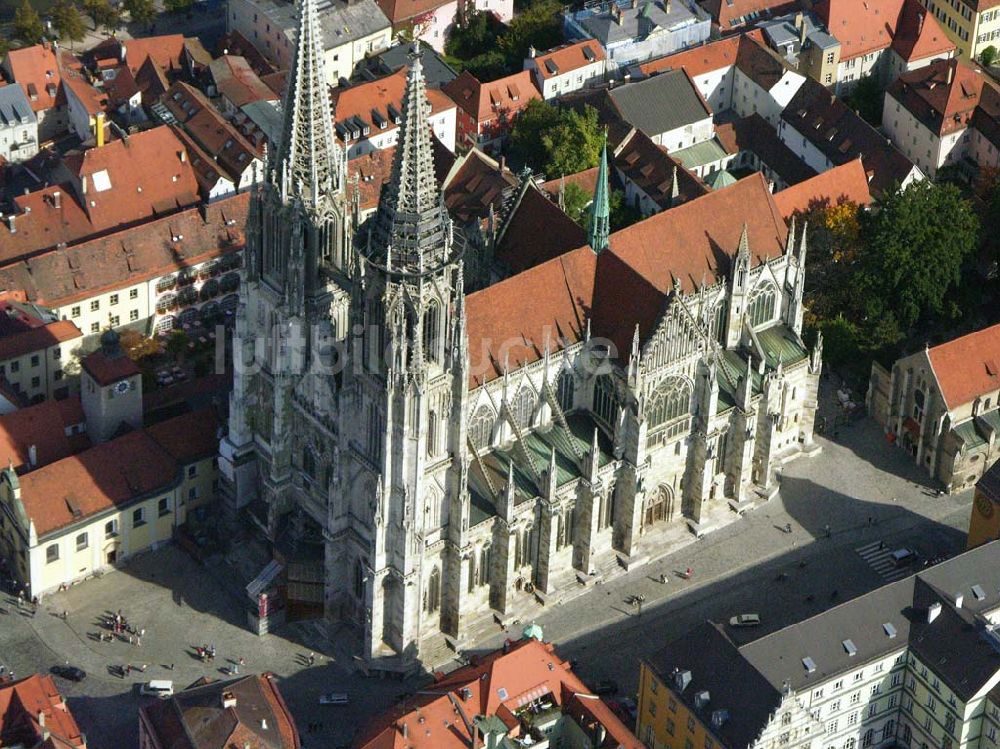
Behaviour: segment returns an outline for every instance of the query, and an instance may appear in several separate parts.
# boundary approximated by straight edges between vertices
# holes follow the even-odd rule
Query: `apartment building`
[[[988,749],[995,746],[1000,725],[1000,631],[1000,543],[993,542],[773,633],[739,644],[741,637],[732,627],[706,622],[642,662],[639,689],[638,734],[650,749],[771,749],[852,749],[871,747],[914,747],[918,749]]]
[[[0,379],[25,402],[36,403],[49,399],[63,399],[78,388],[72,375],[77,373],[77,353],[83,337],[78,327],[71,321],[61,319],[53,311],[14,299],[2,299],[0,303]]]
[[[920,0],[939,23],[944,32],[957,48],[957,56],[968,61],[979,61],[984,50],[991,46],[995,49],[1000,46],[1000,3],[995,0]]]
[[[487,151],[498,151],[513,128],[518,116],[531,102],[542,98],[532,79],[531,73],[525,69],[517,73],[486,83],[481,82],[467,71],[441,87],[441,91],[453,100],[458,105],[456,141],[466,148],[478,147]]]
[[[553,99],[581,89],[601,84],[606,80],[607,70],[607,57],[603,47],[596,40],[583,40],[558,47],[538,54],[533,47],[529,49],[529,57],[524,62],[524,69],[531,71],[534,82],[545,100]]]

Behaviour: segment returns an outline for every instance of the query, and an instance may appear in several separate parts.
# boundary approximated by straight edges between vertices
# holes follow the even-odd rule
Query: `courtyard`
[[[536,620],[565,657],[577,659],[584,679],[615,679],[624,695],[634,692],[639,659],[708,617],[722,622],[739,613],[758,613],[763,625],[755,630],[730,633],[736,638],[755,637],[885,584],[897,574],[884,563],[887,550],[907,546],[927,559],[963,549],[971,495],[939,496],[902,451],[887,444],[875,423],[863,418],[817,439],[824,451],[785,466],[778,495],[730,524],[639,569],[592,588],[586,594],[540,613]],[[219,581],[226,571],[202,567],[177,547],[169,546],[138,558],[122,569],[48,597],[33,617],[8,598],[0,615],[0,662],[19,676],[68,662],[88,672],[84,683],[59,682],[93,749],[111,749],[137,741],[137,709],[142,703],[137,684],[150,679],[172,679],[179,690],[200,677],[226,678],[241,657],[246,661],[239,673],[270,671],[279,676],[282,692],[298,723],[304,747],[345,745],[365,720],[424,682],[418,677],[403,682],[365,677],[353,666],[351,634],[320,622],[291,623],[262,638],[249,633],[243,621],[243,602]],[[102,619],[120,610],[133,626],[147,630],[139,645],[98,640]],[[333,690],[350,694],[350,708],[320,707],[318,694]],[[498,647],[506,635],[498,628],[484,633],[479,649]],[[218,654],[213,663],[203,663],[194,650],[201,645],[214,645]],[[147,669],[122,676],[118,670],[126,664]],[[646,597],[642,608],[625,602],[633,594]],[[317,734],[304,730],[315,722],[323,725]],[[689,580],[678,574],[690,566],[695,571]],[[308,665],[310,651],[318,655],[315,665]]]

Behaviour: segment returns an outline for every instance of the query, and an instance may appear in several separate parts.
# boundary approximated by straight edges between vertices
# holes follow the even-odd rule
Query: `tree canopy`
[[[95,30],[101,26],[110,31],[117,29],[121,21],[121,12],[117,6],[113,6],[108,0],[86,0],[85,6],[88,12],[94,20]]]
[[[86,33],[84,22],[79,10],[71,0],[59,0],[51,9],[52,24],[61,39],[76,42],[82,41]]]
[[[156,16],[156,9],[153,0],[124,0],[123,5],[124,9],[128,12],[132,22],[142,25],[150,25]]]
[[[860,79],[846,99],[846,103],[866,121],[874,127],[881,126],[884,94],[884,87],[880,84],[878,75],[870,74]]]
[[[464,21],[452,29],[445,47],[446,61],[454,67],[468,71],[481,80],[492,80],[522,70],[524,58],[528,55],[529,47],[544,50],[563,42],[560,15],[562,7],[557,0],[537,0],[512,20],[508,27],[500,23],[493,14],[472,9],[466,15]]]
[[[534,100],[522,111],[515,122],[511,138],[511,146],[532,169],[545,172],[550,178],[582,171],[597,165],[603,140],[603,134],[599,124],[597,111],[587,105],[582,112],[572,109],[561,109],[543,101]]]
[[[22,0],[21,5],[16,9],[13,27],[15,36],[27,45],[33,45],[43,41],[45,29],[39,14],[32,6],[28,0]]]

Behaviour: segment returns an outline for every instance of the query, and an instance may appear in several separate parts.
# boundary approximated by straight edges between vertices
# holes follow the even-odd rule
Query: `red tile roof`
[[[81,422],[70,408],[61,404],[73,401],[80,409],[78,397],[61,401],[49,400],[0,416],[0,464],[3,468],[11,464],[19,474],[60,460],[73,454],[74,450],[65,429]],[[30,447],[35,446],[35,467],[30,464]]]
[[[606,54],[602,45],[597,40],[585,40],[564,45],[537,55],[535,59],[539,75],[544,79],[564,74],[606,59]],[[546,64],[550,62],[555,65],[555,73],[551,72]]]
[[[365,155],[349,160],[347,168],[347,174],[348,178],[346,190],[348,200],[353,202],[355,189],[360,193],[360,207],[362,211],[374,210],[378,205],[381,193],[382,186],[388,182],[391,176],[392,164],[395,152],[395,147],[384,149],[377,149]]]
[[[851,202],[861,206],[869,205],[872,199],[864,167],[858,158],[837,166],[775,194],[774,201],[783,217],[788,221],[794,213],[805,213],[815,206],[833,206],[846,202]]]
[[[86,746],[84,737],[64,699],[60,694],[51,676],[35,674],[17,681],[0,682],[0,745],[7,746],[53,747],[82,749]],[[44,715],[44,726],[39,720],[40,714]]]
[[[923,11],[917,0],[821,0],[814,9],[830,32],[841,44],[841,60],[847,60],[892,46],[908,61],[955,48],[947,39],[934,17]],[[894,38],[899,36],[898,47],[894,46]]]
[[[179,466],[145,430],[137,430],[93,447],[79,454],[64,458],[25,474],[20,478],[21,499],[28,517],[34,524],[39,537],[116,506],[126,506],[136,499],[169,489],[179,477]]]
[[[887,93],[897,100],[923,125],[939,136],[963,130],[970,125],[984,87],[992,87],[978,68],[971,68],[954,58],[935,61],[929,65],[902,75],[888,87]]]
[[[377,0],[377,3],[391,23],[395,26],[400,23],[435,11],[443,6],[449,5],[455,0]]]
[[[149,435],[180,464],[186,464],[217,454],[219,443],[218,429],[220,425],[213,408],[206,407],[167,420],[146,428]]]
[[[742,151],[752,153],[787,184],[793,185],[816,176],[816,172],[796,155],[778,136],[774,128],[757,112],[746,117],[719,124],[716,128],[716,137],[729,154],[737,154]]]
[[[185,40],[182,34],[173,34],[138,38],[119,41],[126,49],[126,61],[128,65],[134,72],[144,63],[147,58],[151,58],[158,68],[166,74],[180,70],[182,57],[184,50]]]
[[[405,67],[395,73],[373,81],[361,83],[345,88],[339,87],[332,89],[332,99],[335,121],[340,122],[356,116],[370,124],[373,132],[389,132],[398,126],[388,116],[388,106],[391,105],[401,112],[407,71]],[[455,108],[455,103],[447,96],[436,89],[427,89],[426,94],[431,107],[431,114],[435,114]],[[387,127],[379,128],[373,121],[372,109],[377,109],[382,117],[388,118]]]
[[[449,96],[466,112],[480,124],[504,117],[508,118],[525,108],[533,100],[541,100],[541,95],[532,80],[531,71],[523,70],[517,73],[490,82],[481,82],[467,71],[442,86],[441,90]]]
[[[593,195],[597,184],[598,167],[594,167],[574,174],[566,175],[561,178],[552,179],[542,183],[540,187],[551,196],[556,199],[563,184],[567,185],[574,184],[581,188],[588,195]]]
[[[763,43],[763,33],[758,29],[754,29],[744,34],[728,37],[640,64],[640,70],[646,75],[677,69],[685,69],[690,77],[694,78],[699,75],[731,66],[736,64],[737,56],[742,38]]]
[[[88,298],[94,294],[151,279],[242,249],[244,240],[243,228],[246,221],[249,193],[241,193],[198,208],[192,208],[164,218],[154,220],[67,248],[57,249],[28,258],[0,265],[0,288],[24,290],[29,301],[53,307]]]
[[[60,67],[57,63],[56,55],[50,44],[38,44],[33,46],[9,51],[5,62],[14,81],[21,85],[24,90],[33,111],[40,112],[57,106],[61,77]]]
[[[511,215],[506,219],[502,234],[498,239],[495,251],[495,257],[516,273],[547,261],[586,243],[586,232],[538,189],[532,185],[525,188]]]
[[[506,362],[512,369],[541,359],[547,340],[553,353],[570,344],[582,340],[586,326],[586,319],[593,303],[597,257],[587,245],[535,266],[468,296],[466,302],[470,363],[470,388],[501,376]]]
[[[461,223],[465,223],[487,218],[491,207],[498,216],[500,212],[503,202],[517,187],[517,180],[511,172],[493,159],[477,149],[473,149],[460,158],[457,168],[452,168],[442,185],[445,202],[451,215]]]
[[[405,700],[375,721],[364,733],[359,745],[360,749],[462,749],[476,745],[477,737],[470,736],[466,725],[456,708],[457,704],[466,716],[487,716],[499,718],[509,729],[508,736],[517,739],[523,729],[516,712],[534,699],[548,699],[577,721],[588,735],[592,735],[591,726],[602,725],[607,735],[599,748],[641,749],[643,745],[598,697],[580,698],[576,695],[591,695],[589,688],[573,673],[570,665],[557,655],[552,645],[529,639],[510,643],[507,649],[488,654],[479,662],[455,671],[434,684],[432,688]]]
[[[104,386],[110,385],[120,380],[140,374],[140,370],[133,360],[123,354],[117,357],[108,357],[102,351],[98,350],[85,357],[82,362],[82,367],[99,385]]]
[[[949,409],[953,409],[972,401],[978,396],[1000,389],[1000,324],[998,324],[930,348],[928,354],[938,385]]]
[[[728,187],[718,190],[613,233],[610,238],[610,251],[601,254],[593,314],[595,334],[609,338],[618,348],[619,357],[627,355],[637,323],[643,340],[649,335],[663,308],[666,297],[678,284],[685,294],[694,290],[702,283],[711,284],[726,278],[732,256],[737,252],[742,231],[746,225],[751,256],[755,264],[781,255],[785,248],[787,229],[762,174],[758,172]]]
[[[48,348],[64,342],[80,338],[82,333],[73,322],[66,320],[57,320],[49,322],[28,313],[28,308],[0,301],[0,362],[35,352],[43,352]]]
[[[62,82],[64,87],[72,91],[76,98],[91,117],[101,112],[106,112],[108,107],[108,97],[107,93],[96,88],[85,75],[81,67],[63,65],[62,70]]]
[[[280,98],[271,89],[252,69],[246,58],[236,55],[225,55],[211,62],[210,70],[220,95],[226,98],[237,108],[256,101],[274,101]]]
[[[676,174],[678,185],[678,204],[689,201],[708,193],[709,189],[699,177],[687,171],[684,166],[668,154],[665,148],[658,146],[642,131],[636,130],[630,138],[616,149],[613,159],[613,166],[638,188],[644,192],[661,210],[672,207],[673,182]]]

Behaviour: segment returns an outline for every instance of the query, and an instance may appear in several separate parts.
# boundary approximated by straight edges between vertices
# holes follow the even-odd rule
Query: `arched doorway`
[[[672,489],[666,485],[660,485],[654,494],[646,500],[644,509],[643,526],[647,527],[659,522],[674,520],[674,498]]]

